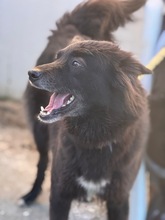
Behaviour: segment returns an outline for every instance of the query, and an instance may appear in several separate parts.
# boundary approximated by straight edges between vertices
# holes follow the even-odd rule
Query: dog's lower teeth
[[[40,114],[43,116],[49,115],[50,114],[49,110],[48,112],[44,111],[40,111]]]
[[[71,103],[71,101],[69,99],[67,102],[67,105]]]
[[[43,110],[44,112],[44,107],[43,106],[40,107],[42,112]]]
[[[46,113],[42,111],[40,111],[40,114],[44,116],[46,115]]]

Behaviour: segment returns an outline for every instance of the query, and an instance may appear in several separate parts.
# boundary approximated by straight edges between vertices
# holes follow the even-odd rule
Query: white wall
[[[73,7],[81,1],[81,0],[24,0],[0,0],[0,66],[0,96],[10,96],[16,98],[20,98],[25,88],[27,80],[27,70],[34,66],[37,59],[47,43],[47,38],[50,34],[50,29],[55,29],[55,22],[65,11],[73,9]]]
[[[7,96],[17,98],[21,97],[25,88],[28,79],[27,75],[27,71],[34,66],[37,59],[47,43],[47,38],[50,34],[50,29],[55,29],[55,22],[65,11],[72,10],[76,4],[82,1],[80,0],[11,0],[0,0],[0,7],[1,11],[0,16],[0,96]],[[120,29],[117,33],[117,38],[119,39],[119,43],[126,49],[133,51],[139,56],[140,56],[142,45],[142,27],[143,21],[142,17],[143,13],[141,9],[137,14],[137,21],[129,25],[124,29]]]
[[[134,22],[129,22],[124,28],[120,28],[115,32],[115,36],[117,40],[117,42],[120,46],[123,49],[131,52],[139,59],[141,59],[142,54],[145,48],[143,37],[144,19],[144,8],[141,9],[135,13],[133,15]]]

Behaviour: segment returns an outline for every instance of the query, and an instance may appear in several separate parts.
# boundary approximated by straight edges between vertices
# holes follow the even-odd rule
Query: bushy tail
[[[72,12],[69,17],[70,17],[70,23],[76,26],[80,32],[82,34],[92,38],[92,39],[103,40],[110,40],[110,32],[115,31],[119,26],[123,26],[126,22],[132,20],[131,15],[134,12],[140,8],[145,4],[146,0],[89,0],[84,3],[79,4]]]
[[[120,0],[121,4],[121,6],[122,6],[125,13],[125,14],[129,14],[129,15],[134,12],[141,8],[146,2],[148,0]]]

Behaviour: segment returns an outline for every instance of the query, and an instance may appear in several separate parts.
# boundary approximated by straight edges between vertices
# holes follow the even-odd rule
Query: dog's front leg
[[[113,204],[115,203],[109,201],[107,202],[108,220],[128,220],[128,216],[129,208],[128,199],[126,200],[121,202],[117,204]]]
[[[70,196],[66,195],[60,195],[57,191],[56,193],[53,189],[52,192],[50,200],[50,220],[68,220],[68,217],[71,203],[72,199]]]
[[[111,181],[110,188],[107,188],[107,201],[106,199],[107,204],[107,208],[108,220],[128,220],[129,208],[129,186],[127,183],[128,177],[127,173],[121,173],[120,171],[114,173]]]
[[[54,166],[53,165],[52,174],[51,188],[50,199],[50,220],[68,220],[69,213],[72,200],[75,198],[76,198],[76,194],[77,190],[76,185],[74,181],[70,175],[70,171],[64,175],[64,171],[65,170],[60,167],[62,169],[56,170],[56,169],[58,165]]]

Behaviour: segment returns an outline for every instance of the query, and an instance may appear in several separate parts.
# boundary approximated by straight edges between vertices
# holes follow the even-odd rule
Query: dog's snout
[[[35,80],[39,79],[42,75],[42,72],[38,70],[30,70],[29,72],[28,70],[29,79],[34,81]]]

